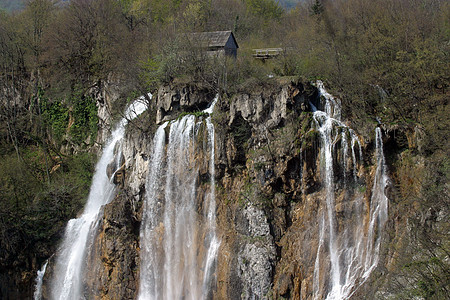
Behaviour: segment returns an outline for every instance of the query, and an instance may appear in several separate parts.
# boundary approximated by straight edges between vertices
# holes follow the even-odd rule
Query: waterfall
[[[35,300],[41,300],[42,296],[42,290],[43,278],[45,274],[46,268],[48,263],[48,259],[44,264],[41,269],[37,271],[37,276],[35,282],[36,280],[35,290],[33,298]]]
[[[325,169],[325,174],[324,178],[326,190],[326,214],[322,212],[321,220],[327,219],[327,222],[323,221],[321,222],[329,227],[321,226],[321,231],[328,230],[329,256],[331,266],[330,275],[330,280],[333,286],[339,285],[340,279],[340,269],[338,248],[336,234],[336,217],[334,213],[335,202],[334,189],[334,175],[333,168],[332,145],[334,145],[332,137],[333,123],[334,119],[328,117],[322,113],[316,112],[314,116],[317,123],[321,117],[323,124],[319,127],[319,131],[322,138],[322,143],[323,155],[325,162],[324,171]],[[319,235],[325,235],[322,231]]]
[[[68,222],[63,241],[57,253],[55,268],[53,276],[51,279],[51,298],[59,300],[72,299],[84,299],[89,297],[85,296],[83,290],[83,271],[88,267],[85,260],[86,254],[93,242],[95,230],[98,224],[101,211],[101,207],[111,201],[115,194],[115,187],[111,180],[107,175],[107,167],[116,156],[115,166],[120,167],[117,160],[117,156],[121,157],[114,150],[118,144],[119,147],[125,133],[125,127],[129,121],[135,118],[146,109],[145,99],[142,96],[128,107],[123,118],[111,135],[96,166],[87,202],[83,212],[81,216]]]
[[[210,181],[210,187],[211,189],[208,195],[207,204],[207,209],[205,210],[207,219],[207,227],[209,231],[207,238],[208,238],[207,242],[208,248],[205,263],[202,290],[202,298],[206,300],[212,279],[211,273],[215,264],[218,250],[220,245],[220,241],[216,235],[216,217],[215,184],[215,138],[214,127],[211,121],[211,115],[219,96],[216,96],[209,108],[204,111],[209,114],[206,120],[208,143],[208,149],[210,149],[209,167]]]
[[[353,177],[355,182],[357,179],[357,172],[358,174],[357,167],[357,163],[356,156],[354,148],[355,144],[359,142],[358,141],[356,137],[356,134],[352,134],[351,144],[352,146],[351,150],[352,154],[353,168]],[[362,153],[360,149],[360,161],[362,161]],[[361,147],[360,145],[359,143],[359,147]]]
[[[149,165],[149,171],[146,184],[146,200],[144,204],[142,222],[140,232],[140,257],[141,261],[140,268],[140,299],[149,299],[151,295],[156,295],[156,291],[159,290],[157,279],[160,275],[154,267],[160,263],[154,255],[157,250],[157,243],[152,243],[159,240],[158,233],[156,229],[161,208],[161,203],[157,197],[161,184],[161,172],[163,165],[163,154],[165,143],[165,129],[168,123],[168,121],[158,128],[153,141],[153,152],[151,161]]]
[[[364,264],[364,278],[367,278],[372,270],[377,266],[381,242],[381,232],[385,223],[386,223],[388,216],[388,199],[384,192],[389,179],[386,173],[386,167],[384,155],[381,129],[377,126],[376,131],[376,152],[377,166],[372,191],[370,214],[370,220],[368,234],[368,239],[366,245],[366,253],[371,253],[374,255],[367,255]]]
[[[138,299],[205,299],[209,297],[217,254],[220,242],[216,234],[216,221],[214,155],[214,128],[209,115],[205,121],[197,120],[192,114],[170,123],[168,144],[165,145],[165,128],[169,126],[168,121],[160,126],[155,135],[153,142],[153,147],[146,187],[146,192],[140,236],[141,249],[140,260],[140,283]],[[211,114],[218,96],[204,113]]]
[[[377,166],[369,208],[365,207],[362,193],[357,191],[350,205],[346,204],[350,220],[339,220],[336,213],[336,188],[334,166],[338,164],[343,168],[342,178],[344,182],[343,186],[346,187],[347,160],[351,158],[354,186],[357,186],[357,163],[355,147],[359,150],[359,159],[362,163],[362,156],[361,145],[355,132],[340,121],[340,101],[328,93],[325,89],[322,82],[318,81],[317,86],[324,102],[321,106],[325,108],[325,112],[317,110],[312,104],[313,117],[321,137],[321,162],[325,193],[325,202],[319,211],[319,238],[313,277],[313,299],[346,299],[350,297],[357,287],[365,281],[377,264],[380,248],[382,231],[387,218],[387,212],[388,200],[384,192],[388,179],[384,160],[381,131],[378,127],[376,133],[376,150]],[[337,151],[339,146],[342,154],[340,161],[338,156],[332,154]],[[365,218],[367,211],[369,211],[369,218]],[[348,157],[350,151],[352,157]]]

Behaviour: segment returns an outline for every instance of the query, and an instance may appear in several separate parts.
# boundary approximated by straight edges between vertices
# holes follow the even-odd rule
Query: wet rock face
[[[306,151],[315,146],[314,141],[303,147],[299,141],[307,134],[307,130],[302,131],[301,122],[305,120],[305,127],[310,128],[308,114],[301,114],[309,109],[308,94],[301,85],[291,84],[273,90],[236,95],[227,102],[220,102],[216,111],[217,158],[218,180],[223,188],[222,192],[218,195],[218,226],[222,242],[218,260],[218,280],[217,299],[269,299],[274,296],[273,291],[274,280],[282,251],[279,242],[289,229],[295,216],[294,207],[302,198],[302,182],[312,185],[317,177],[315,156]],[[288,297],[293,294],[292,290],[299,287],[301,274],[299,265],[295,259],[286,257],[290,268],[282,279],[280,285],[283,290],[281,294]],[[306,163],[307,156],[313,160]],[[302,178],[301,169],[306,169]]]
[[[97,123],[98,128],[96,142],[97,151],[101,151],[101,145],[105,143],[111,132],[112,118],[111,109],[116,101],[120,98],[121,89],[121,85],[117,79],[109,78],[106,80],[98,83],[95,87],[91,88],[88,92],[93,99],[95,99],[97,108],[98,124]]]
[[[295,110],[298,113],[309,110],[309,103],[308,96],[302,84],[291,84],[276,88],[269,91],[263,89],[260,93],[249,94],[244,93],[236,95],[231,99],[231,103],[229,109],[229,125],[231,126],[236,117],[242,116],[245,120],[251,124],[254,129],[261,130],[265,128],[273,129],[284,124],[289,113]]]
[[[273,265],[275,257],[275,249],[266,216],[262,210],[257,208],[252,205],[248,205],[243,211],[246,232],[243,234],[245,241],[238,254],[238,274],[241,280],[243,286],[241,295],[241,299],[261,299],[265,297],[270,289]]]
[[[98,226],[97,236],[87,259],[91,267],[85,277],[86,287],[86,294],[93,295],[95,299],[134,299],[138,284],[138,276],[139,254],[138,250],[139,240],[139,222],[137,221],[128,198],[125,194],[121,194],[114,200],[105,206],[102,220]]]
[[[152,133],[153,127],[143,129],[143,125],[146,121],[147,115],[132,123],[128,124],[125,140],[120,149],[115,149],[115,157],[108,167],[109,176],[117,187],[117,196],[113,201],[104,206],[103,215],[98,225],[97,234],[88,259],[91,267],[86,277],[86,295],[95,295],[94,299],[136,299],[139,283],[139,236],[142,202],[145,195],[145,181],[148,170],[148,154],[151,150]]]
[[[318,246],[319,234],[318,214],[326,196],[323,186],[320,161],[320,137],[314,126],[309,103],[317,102],[317,92],[312,88],[296,82],[249,93],[236,94],[229,99],[222,97],[217,104],[212,117],[215,128],[217,234],[221,240],[215,275],[215,287],[211,297],[217,299],[312,299],[314,264]],[[118,197],[104,207],[104,215],[98,226],[98,232],[89,260],[94,267],[87,275],[88,290],[98,299],[136,299],[139,283],[139,231],[148,165],[155,123],[175,118],[183,111],[194,112],[206,108],[215,96],[211,91],[190,86],[176,88],[160,87],[156,101],[156,116],[137,127],[129,126],[122,152],[120,175],[117,179]],[[346,191],[346,182],[336,176],[336,205],[339,218],[337,225],[342,227],[345,222],[354,222],[344,214],[354,203],[355,196],[361,196],[364,192],[354,193]],[[200,182],[206,182],[207,164],[204,155],[189,158],[199,161]],[[371,175],[364,175],[361,167],[358,184],[370,186]],[[336,170],[337,175],[348,170]],[[365,191],[365,201],[370,195]],[[200,198],[198,208],[203,204]]]
[[[151,152],[151,148],[154,128],[149,129],[148,131],[144,131],[136,127],[135,124],[129,124],[125,139],[126,141],[122,147],[122,154],[124,158],[123,168],[124,172],[124,181],[125,183],[123,188],[126,189],[128,194],[133,196],[133,201],[141,201],[140,195],[145,191],[145,181],[147,176],[148,170],[149,156]],[[135,207],[135,211],[139,211],[139,207]]]
[[[208,89],[204,88],[200,88],[193,85],[187,85],[180,87],[173,87],[163,86],[158,91],[156,106],[157,113],[156,116],[156,123],[159,124],[165,121],[176,119],[181,112],[197,112],[207,108],[214,97],[214,93]]]

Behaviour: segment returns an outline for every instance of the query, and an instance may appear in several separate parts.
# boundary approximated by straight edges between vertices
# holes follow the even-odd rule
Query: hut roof
[[[232,31],[215,31],[213,32],[204,32],[194,33],[190,34],[191,39],[208,45],[210,47],[224,47],[231,36],[233,39],[237,49],[238,45]]]

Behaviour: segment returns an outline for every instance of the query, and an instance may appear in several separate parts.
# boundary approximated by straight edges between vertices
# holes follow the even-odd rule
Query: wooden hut
[[[236,58],[237,54],[237,50],[239,47],[232,31],[216,31],[212,32],[205,32],[193,33],[188,36],[192,44],[206,49],[207,52],[212,55],[216,55],[220,56],[224,55],[229,56]]]

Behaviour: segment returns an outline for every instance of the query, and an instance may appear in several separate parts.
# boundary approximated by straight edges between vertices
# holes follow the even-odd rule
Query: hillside
[[[78,288],[108,299],[135,299],[143,281],[160,293],[171,292],[157,287],[183,280],[173,275],[189,261],[193,273],[192,290],[185,285],[180,293],[208,299],[288,298],[293,299],[328,298],[442,299],[449,296],[448,236],[449,120],[449,71],[448,67],[450,6],[447,2],[427,0],[418,5],[414,0],[345,0],[304,2],[287,11],[293,1],[213,0],[128,0],[73,0],[62,6],[51,0],[32,0],[20,11],[17,1],[0,2],[11,13],[0,11],[0,299],[30,299],[34,291],[36,272],[49,260],[42,287],[43,299],[58,289],[50,290],[53,274],[58,272],[59,245],[67,242],[67,221],[81,219],[93,190],[107,185],[111,192],[97,208],[96,226],[82,260],[86,281],[76,281]],[[236,58],[207,55],[201,45],[189,39],[193,32],[231,30],[239,46]],[[126,108],[141,96],[148,109],[135,119],[124,118]],[[253,57],[253,49],[282,48],[277,58],[261,60]],[[143,245],[149,249],[147,259],[161,261],[161,265],[142,262]],[[187,226],[179,228],[169,221],[179,213]],[[148,234],[164,242],[156,245],[143,239]],[[155,280],[152,272],[168,274],[162,282]],[[175,199],[190,199],[189,206],[180,207]],[[153,169],[161,173],[151,174],[152,157],[160,157]],[[175,207],[174,214],[164,214],[166,205]],[[94,184],[96,176],[103,176],[104,184]],[[173,258],[165,265],[161,252]],[[111,136],[117,136],[117,146],[110,146]],[[111,155],[106,163],[100,163],[106,152]],[[195,243],[195,252],[182,252]],[[214,108],[207,109],[217,95]],[[113,134],[116,125],[124,130]]]

